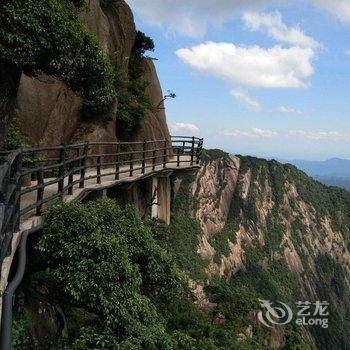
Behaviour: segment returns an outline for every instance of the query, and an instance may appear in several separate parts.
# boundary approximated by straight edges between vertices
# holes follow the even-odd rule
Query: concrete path
[[[96,178],[85,180],[84,188],[80,188],[78,183],[73,186],[73,194],[71,195],[65,194],[62,199],[66,201],[78,200],[82,198],[88,193],[94,190],[101,190],[115,186],[124,183],[135,182],[139,180],[159,173],[180,170],[186,170],[195,169],[200,167],[195,161],[192,166],[190,156],[182,155],[180,158],[180,164],[178,167],[176,157],[170,158],[164,168],[164,164],[156,165],[155,170],[152,170],[152,165],[147,162],[145,172],[143,175],[141,168],[141,163],[134,163],[133,177],[129,175],[130,168],[129,164],[120,167],[120,173],[118,181],[115,178],[115,167],[109,168],[101,169],[101,184],[98,184]],[[41,217],[35,215],[35,209],[21,216],[21,231],[41,224]],[[37,201],[37,191],[35,191],[22,195],[21,200],[21,209],[26,208],[33,204]],[[43,199],[48,198],[57,194],[58,188],[58,184],[56,183],[45,187]],[[85,178],[93,177],[97,175],[96,167],[94,167],[85,173]],[[32,181],[30,186],[21,188],[25,189],[29,187],[33,187],[37,185],[37,181]],[[81,175],[77,174],[73,176],[73,181],[79,180]],[[56,178],[45,178],[44,182],[48,183]],[[68,186],[68,177],[66,177],[64,181],[64,186]],[[43,205],[45,207],[51,203],[51,201]]]

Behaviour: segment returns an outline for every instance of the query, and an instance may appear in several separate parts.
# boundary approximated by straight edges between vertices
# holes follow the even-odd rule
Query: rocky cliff
[[[31,144],[55,145],[79,140],[98,141],[116,141],[116,135],[118,131],[118,105],[115,106],[116,119],[106,123],[99,123],[89,120],[82,120],[81,115],[82,99],[58,79],[42,74],[35,78],[30,78],[22,74],[20,86],[17,98],[17,108],[16,112],[21,132]],[[102,48],[116,65],[115,70],[127,72],[132,49],[136,38],[136,30],[132,12],[126,3],[122,0],[114,0],[101,7],[100,0],[88,0],[83,8],[79,10],[79,17],[89,30],[96,35]],[[144,80],[148,83],[147,90],[151,105],[136,133],[132,134],[132,140],[155,139],[170,138],[163,105],[158,106],[163,99],[163,95],[154,64],[151,60],[144,59]]]
[[[188,220],[201,228],[197,232],[197,243],[192,243],[192,252],[176,253],[191,255],[191,259],[202,258],[202,274],[187,265],[188,271],[196,282],[191,282],[203,305],[212,307],[210,298],[197,292],[217,278],[230,282],[235,288],[240,285],[246,286],[257,292],[261,299],[279,300],[292,304],[299,300],[309,301],[324,300],[330,303],[329,329],[309,327],[299,330],[300,334],[312,334],[310,344],[319,349],[346,349],[350,347],[349,330],[350,303],[347,297],[350,291],[350,193],[340,189],[327,187],[310,178],[293,166],[249,157],[234,157],[219,151],[210,151],[205,154],[202,168],[197,175],[186,176],[178,180],[181,185],[174,203],[174,220]],[[285,345],[286,335],[282,333],[279,340],[272,348],[280,348]]]

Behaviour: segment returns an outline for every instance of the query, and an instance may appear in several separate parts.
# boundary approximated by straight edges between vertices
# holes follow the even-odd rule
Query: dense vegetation
[[[17,66],[18,70],[30,76],[34,76],[40,72],[44,72],[62,79],[71,89],[82,94],[85,100],[85,108],[91,113],[104,113],[108,111],[115,98],[115,93],[113,85],[113,71],[108,59],[102,52],[97,40],[78,19],[71,6],[81,6],[83,1],[52,0],[41,2],[30,0],[13,0],[0,2],[0,55],[3,65]]]
[[[170,300],[176,303],[181,300],[190,302],[190,298],[186,289],[183,276],[170,256],[154,242],[151,231],[143,224],[132,207],[121,208],[113,200],[101,200],[85,204],[56,204],[46,214],[45,220],[47,224],[43,234],[36,246],[37,253],[33,258],[36,263],[24,284],[24,295],[33,295],[40,301],[63,306],[68,319],[75,325],[70,330],[68,339],[49,338],[40,345],[44,348],[60,348],[64,345],[76,349],[108,348],[139,349],[171,348],[178,349],[186,348],[182,343],[192,344],[188,336],[181,333],[181,329],[170,331],[166,326],[172,315]],[[15,338],[15,344],[21,342]]]
[[[147,90],[148,82],[144,79],[145,69],[145,65],[144,56],[147,51],[153,51],[155,46],[153,40],[148,37],[143,33],[138,30],[134,45],[132,50],[127,72],[121,70],[117,71],[116,88],[118,99],[118,110],[117,115],[118,125],[117,136],[122,139],[126,139],[130,138],[141,122],[143,120],[148,109],[152,107]]]
[[[174,236],[182,230],[178,222],[170,227],[154,220],[142,222],[133,207],[120,207],[114,200],[103,199],[85,204],[75,203],[69,204],[57,203],[46,213],[44,233],[34,243],[28,272],[22,285],[16,305],[17,310],[14,325],[13,348],[18,349],[147,349],[191,350],[240,349],[267,349],[262,340],[268,335],[266,331],[255,325],[254,330],[261,337],[256,339],[245,335],[252,321],[253,314],[257,307],[257,294],[243,285],[235,285],[223,279],[214,279],[206,288],[211,301],[217,305],[212,310],[204,311],[196,305],[195,298],[187,287],[187,269],[180,269],[186,259],[180,258],[181,250],[171,253],[175,245]],[[50,318],[64,317],[65,328],[55,332],[47,331],[34,343],[32,330],[44,327],[45,317],[33,316],[38,306],[49,311]],[[215,322],[223,318],[225,323]]]
[[[211,321],[212,316],[196,306],[193,297],[189,291],[184,273],[178,267],[176,261],[167,250],[170,231],[164,224],[155,222],[143,223],[133,207],[120,207],[113,200],[104,199],[86,204],[69,204],[57,203],[46,213],[45,220],[46,224],[43,234],[35,244],[35,249],[30,259],[31,265],[21,290],[23,297],[17,300],[18,313],[14,326],[13,347],[19,349],[27,348],[56,349],[66,348],[74,349],[227,349],[226,343],[236,344],[235,337],[238,319],[242,317],[249,319],[249,313],[252,301],[246,298],[246,305],[241,305],[240,313],[231,315],[232,323],[228,323],[223,327],[214,327]],[[45,305],[63,311],[68,327],[65,337],[59,334],[46,334],[35,346],[28,330],[39,326],[40,317],[31,317],[30,305]],[[254,349],[248,345],[251,341],[243,341],[234,349]],[[218,293],[214,287],[212,291],[213,297]],[[242,289],[239,293],[244,292],[248,296],[249,292]],[[238,302],[231,297],[231,302]],[[20,308],[24,304],[26,309]]]

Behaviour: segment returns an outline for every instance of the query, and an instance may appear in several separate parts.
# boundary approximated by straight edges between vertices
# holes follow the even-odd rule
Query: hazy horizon
[[[262,154],[256,153],[238,152],[233,150],[225,149],[223,148],[222,150],[230,154],[236,155],[249,156],[271,160],[274,159],[280,161],[287,161],[285,162],[292,161],[296,161],[317,162],[325,162],[330,160],[335,159],[345,160],[350,162],[350,156],[348,157],[344,156],[333,156],[325,157],[319,156],[321,157],[308,158],[307,156],[293,157],[294,156],[286,157],[261,153]],[[210,149],[219,148],[217,147],[206,147],[205,145],[205,148]]]

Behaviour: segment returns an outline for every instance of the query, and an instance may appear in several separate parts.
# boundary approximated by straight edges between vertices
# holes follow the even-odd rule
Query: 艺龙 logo
[[[295,306],[298,310],[295,314],[295,324],[298,326],[320,326],[323,328],[328,328],[328,319],[329,313],[327,309],[329,305],[329,303],[325,301],[316,301],[313,303],[309,301],[296,301]],[[258,320],[267,327],[272,328],[277,325],[285,325],[291,322],[294,316],[291,307],[279,300],[274,306],[272,301],[259,299],[261,306],[265,310],[260,310],[258,313]]]
[[[271,328],[275,325],[284,325],[290,323],[293,317],[293,313],[291,308],[286,304],[282,302],[278,302],[279,306],[272,306],[273,303],[267,300],[259,299],[261,306],[266,310],[262,311],[259,311],[258,316],[259,321],[267,327]]]

